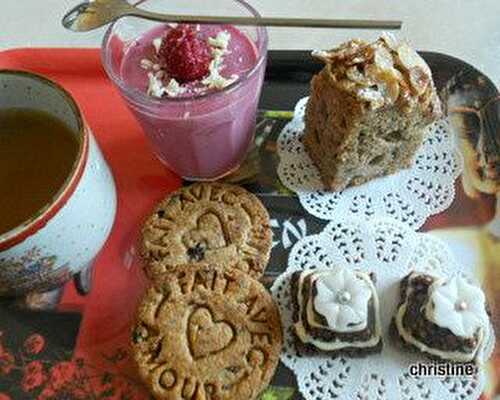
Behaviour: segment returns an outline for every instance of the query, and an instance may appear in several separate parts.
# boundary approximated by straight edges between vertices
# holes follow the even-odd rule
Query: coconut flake
[[[213,59],[218,61],[220,63],[222,60],[224,55],[227,53],[226,50],[222,49],[223,48],[212,47],[211,49],[211,53],[213,57]]]
[[[210,72],[208,76],[202,80],[202,84],[207,86],[210,89],[222,89],[226,87],[234,82],[238,79],[238,75],[233,74],[230,78],[226,78],[220,75],[219,68],[215,62],[211,62],[210,67]]]
[[[140,67],[146,70],[149,70],[153,68],[154,67],[154,63],[150,60],[145,58],[140,61]]]
[[[213,58],[209,66],[209,75],[200,82],[210,89],[222,89],[233,83],[238,79],[238,75],[233,74],[230,78],[223,77],[220,73],[223,68],[223,59],[226,54],[228,54],[228,48],[231,37],[230,33],[226,31],[221,31],[214,37],[208,37],[208,44],[210,45]]]
[[[231,35],[228,31],[224,30],[219,32],[218,33],[215,38],[213,37],[209,37],[208,40],[208,44],[211,46],[225,50],[227,50],[231,36]]]
[[[154,74],[150,72],[151,73],[148,73],[149,84],[148,85],[147,94],[153,97],[160,98],[166,93],[167,93],[166,89],[163,84],[162,80],[160,79]]]
[[[159,38],[155,38],[152,42],[152,44],[155,50],[156,54],[158,54],[162,44],[162,37],[157,37]]]
[[[171,97],[175,97],[185,92],[186,89],[179,84],[173,77],[169,82],[165,89],[166,93]]]

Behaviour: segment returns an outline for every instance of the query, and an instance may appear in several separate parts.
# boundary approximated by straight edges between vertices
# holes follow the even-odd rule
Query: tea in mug
[[[79,143],[75,133],[62,121],[45,112],[31,109],[2,109],[0,113],[0,236],[27,221],[45,207],[50,204],[69,177],[76,162],[79,149]]]

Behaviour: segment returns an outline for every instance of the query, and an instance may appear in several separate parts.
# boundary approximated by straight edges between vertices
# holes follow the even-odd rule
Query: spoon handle
[[[216,24],[224,24],[277,27],[296,27],[319,28],[336,28],[359,29],[377,29],[394,30],[401,29],[402,22],[393,20],[370,20],[348,19],[318,19],[259,17],[226,17],[183,15],[170,15],[151,12],[137,8],[129,14],[136,16],[158,21],[185,23]]]

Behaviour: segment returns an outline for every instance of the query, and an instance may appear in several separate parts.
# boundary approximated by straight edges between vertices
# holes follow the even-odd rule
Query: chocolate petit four
[[[423,139],[425,126],[442,117],[441,104],[434,85],[431,70],[424,60],[406,43],[400,42],[390,35],[386,34],[372,44],[361,40],[351,40],[331,50],[313,52],[314,56],[325,63],[325,67],[312,79],[310,97],[306,108],[304,145],[307,152],[318,169],[326,189],[340,191],[350,186],[358,185],[378,177],[390,174],[410,166]]]
[[[451,278],[438,277],[419,272],[412,272],[402,280],[400,288],[400,302],[393,320],[392,331],[405,346],[421,352],[433,359],[462,363],[470,363],[481,364],[482,349],[488,339],[490,332],[490,324],[487,306],[484,294],[480,288],[472,284],[462,276],[455,276]]]
[[[380,352],[382,348],[382,338],[381,323],[379,313],[379,302],[372,278],[366,273],[352,269],[339,267],[334,269],[324,270],[311,270],[293,273],[291,280],[294,328],[298,350],[308,353],[314,353],[323,352],[335,355],[364,356],[368,354]]]

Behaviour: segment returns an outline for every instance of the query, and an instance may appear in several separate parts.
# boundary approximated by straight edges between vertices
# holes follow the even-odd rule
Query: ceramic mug
[[[78,142],[79,149],[70,174],[52,201],[23,224],[0,236],[0,296],[18,296],[33,292],[44,292],[54,289],[72,279],[73,275],[89,267],[109,236],[116,213],[116,190],[111,172],[89,128],[86,124],[77,105],[69,93],[57,84],[43,77],[31,73],[7,70],[0,70],[0,109],[11,108],[26,108],[44,111],[62,120],[70,127]]]

